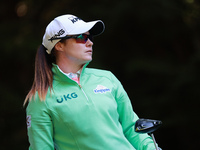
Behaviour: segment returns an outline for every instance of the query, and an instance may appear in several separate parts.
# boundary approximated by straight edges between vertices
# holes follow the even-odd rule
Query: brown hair
[[[54,55],[55,50],[53,49],[51,53],[52,54],[47,54],[46,49],[43,45],[40,45],[37,51],[35,59],[35,67],[34,80],[31,89],[27,95],[24,102],[24,106],[29,100],[31,100],[34,95],[38,92],[38,97],[39,95],[40,100],[44,101],[45,100],[48,89],[50,86],[50,91],[52,88],[53,77],[52,68],[52,63],[55,63],[55,53]]]

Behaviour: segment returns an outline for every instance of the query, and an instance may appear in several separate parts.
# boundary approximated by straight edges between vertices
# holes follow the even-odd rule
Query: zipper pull
[[[78,84],[80,88],[82,88],[81,84]]]

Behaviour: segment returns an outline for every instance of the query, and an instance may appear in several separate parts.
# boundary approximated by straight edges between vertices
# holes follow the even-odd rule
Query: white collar
[[[61,72],[67,76],[71,79],[75,77],[76,75],[79,79],[79,77],[81,73],[82,68],[75,73],[65,73],[61,70],[59,66],[57,65],[58,68],[60,72]]]

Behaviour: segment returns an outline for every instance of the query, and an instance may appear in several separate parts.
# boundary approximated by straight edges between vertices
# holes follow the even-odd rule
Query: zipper
[[[88,102],[89,102],[89,99],[82,87],[80,83],[80,79],[78,84],[76,81],[75,81],[71,79],[73,81],[78,85],[85,97]]]
[[[80,84],[79,85],[79,86],[81,89],[87,100],[89,103],[89,100],[85,92]]]
[[[79,83],[76,82],[79,86],[82,92],[87,100],[88,103],[89,101],[89,99],[82,87],[80,83],[81,83],[81,77],[83,69],[88,65],[84,65],[81,71],[79,78]]]

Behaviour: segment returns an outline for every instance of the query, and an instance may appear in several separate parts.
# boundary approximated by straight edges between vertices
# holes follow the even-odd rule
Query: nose
[[[86,43],[86,46],[89,47],[93,46],[93,43],[89,38]]]

